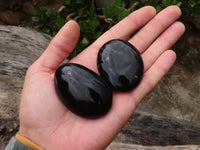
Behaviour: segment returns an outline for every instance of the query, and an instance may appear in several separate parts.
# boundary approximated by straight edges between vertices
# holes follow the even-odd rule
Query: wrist
[[[15,137],[18,141],[27,146],[35,150],[44,150],[44,149],[29,139],[23,136],[18,133],[17,133]]]

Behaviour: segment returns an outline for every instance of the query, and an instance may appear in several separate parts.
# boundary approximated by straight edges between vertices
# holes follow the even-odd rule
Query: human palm
[[[138,87],[129,92],[122,93],[113,91],[113,103],[109,112],[103,117],[96,119],[87,119],[77,116],[67,109],[61,102],[57,96],[54,85],[54,74],[56,69],[64,59],[66,59],[74,48],[79,38],[79,28],[76,22],[70,21],[63,27],[49,45],[46,50],[38,60],[31,66],[27,72],[23,90],[20,108],[20,127],[19,134],[29,139],[35,143],[48,150],[55,149],[84,149],[91,150],[104,149],[113,139],[120,130],[125,124],[136,108],[139,103],[153,88],[166,73],[174,63],[176,56],[174,52],[168,49],[176,42],[183,33],[185,29],[183,24],[176,21],[181,14],[179,7],[173,6],[169,7],[156,15],[154,8],[147,6],[134,12],[120,22],[105,33],[90,46],[69,62],[81,64],[98,73],[96,64],[98,51],[101,46],[109,40],[114,39],[119,39],[126,40],[135,32],[139,29],[141,30],[128,40],[130,43],[137,47],[141,54],[144,64],[144,75],[142,80]]]

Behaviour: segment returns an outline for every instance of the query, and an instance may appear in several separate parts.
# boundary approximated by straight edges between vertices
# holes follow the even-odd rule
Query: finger
[[[119,39],[126,40],[136,31],[150,20],[156,15],[156,9],[151,6],[147,6],[145,7],[144,7],[135,11],[129,15],[102,35],[98,40],[94,42],[95,47],[99,47],[99,48],[106,42],[112,39]]]
[[[112,39],[121,39],[126,40],[136,31],[150,20],[155,16],[156,12],[154,8],[150,6],[147,6],[135,11],[118,23],[105,33],[90,46],[85,50],[80,53],[77,57],[70,61],[76,63],[80,63],[85,66],[97,72],[97,67],[93,64],[96,64],[97,57],[97,53],[98,53],[100,47],[108,41]]]
[[[147,24],[135,35],[128,41],[135,46],[140,52],[141,53],[148,48],[151,44],[162,32],[179,18],[181,14],[181,11],[179,7],[175,6],[169,6],[158,14]]]
[[[75,21],[69,21],[69,22],[65,24],[62,28],[52,40],[49,45],[45,51],[38,60],[37,62],[43,67],[47,69],[54,70],[58,67],[60,63],[68,57],[75,47],[76,44],[79,38],[80,31],[79,26]]]
[[[123,126],[131,116],[136,108],[137,106],[146,95],[153,89],[172,66],[174,63],[176,58],[176,54],[173,51],[169,50],[163,53],[156,61],[149,70],[145,72],[143,77],[140,83],[133,91],[129,92],[114,92],[113,97],[114,100],[111,109],[112,109],[111,114],[115,116],[114,118],[117,118],[117,123],[119,128]]]
[[[139,85],[132,93],[133,98],[134,98],[133,103],[134,103],[136,107],[144,97],[154,88],[166,73],[167,73],[174,63],[176,59],[176,55],[174,51],[169,50],[167,51],[166,51],[161,55],[160,56],[150,68],[145,72],[141,82]]]
[[[180,22],[176,22],[170,26],[166,31],[162,33],[158,39],[156,39],[156,40],[142,55],[143,60],[144,64],[144,71],[148,70],[149,68],[162,53],[166,50],[172,47],[175,42],[182,36],[185,30],[185,26]]]

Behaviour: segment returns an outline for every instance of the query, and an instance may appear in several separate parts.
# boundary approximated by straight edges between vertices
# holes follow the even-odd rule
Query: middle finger
[[[148,48],[157,37],[167,28],[179,18],[181,14],[181,9],[176,6],[170,6],[168,7],[159,13],[148,23],[136,34],[128,41],[132,44],[142,53]]]

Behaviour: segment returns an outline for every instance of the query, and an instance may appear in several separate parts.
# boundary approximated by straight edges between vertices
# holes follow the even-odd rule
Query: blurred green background
[[[81,30],[80,38],[79,42],[74,51],[70,57],[74,57],[75,56],[100,36],[100,35],[129,14],[133,11],[141,7],[148,5],[154,6],[158,12],[166,7],[171,5],[175,5],[179,6],[182,10],[183,14],[180,20],[184,22],[186,26],[187,30],[186,32],[195,30],[197,33],[200,32],[200,0],[105,0],[107,1],[101,0],[0,0],[0,24],[9,25],[14,25],[31,28],[44,33],[54,36],[58,31],[67,21],[72,19],[77,21],[79,23]],[[183,55],[190,57],[200,58],[198,51],[190,52],[182,51]],[[199,37],[194,36],[187,39],[191,44],[195,44],[200,45]]]

